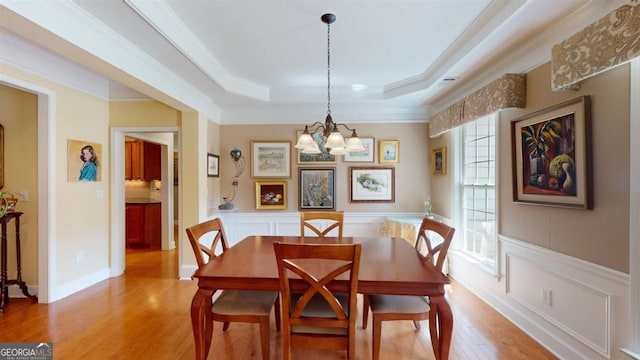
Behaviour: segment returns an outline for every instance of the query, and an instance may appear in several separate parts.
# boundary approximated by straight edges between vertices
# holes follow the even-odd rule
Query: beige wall
[[[375,147],[378,151],[378,140],[400,140],[399,164],[379,164],[377,159],[372,163],[344,162],[340,156],[335,164],[328,164],[327,167],[336,167],[336,209],[353,212],[424,212],[424,201],[428,199],[430,184],[427,127],[426,123],[386,124],[359,124],[355,124],[361,137],[374,137],[376,142]],[[232,192],[231,182],[235,169],[227,153],[234,148],[241,149],[246,159],[246,168],[239,180],[239,190],[234,201],[235,209],[243,211],[255,211],[255,179],[251,179],[250,158],[250,140],[284,140],[292,142],[292,175],[288,182],[288,211],[298,211],[298,176],[297,149],[293,148],[297,140],[295,131],[304,129],[302,125],[222,125],[220,143],[221,154],[221,175],[220,184],[222,196],[226,196]],[[386,166],[395,166],[395,203],[386,203],[366,204],[349,202],[349,166]],[[303,167],[322,167],[322,165],[303,165]],[[259,210],[262,212],[279,210]]]
[[[56,194],[57,198],[56,211],[57,242],[56,255],[57,266],[56,285],[60,286],[78,281],[88,274],[94,274],[109,268],[110,264],[109,249],[111,234],[109,210],[109,182],[111,170],[109,136],[109,105],[107,101],[79,91],[52,84],[56,92],[57,120],[55,132],[56,164]],[[102,180],[95,182],[68,182],[66,169],[67,149],[67,138],[102,144],[102,157],[99,161],[102,172]],[[84,260],[78,264],[76,257],[79,252],[83,253]]]
[[[629,65],[621,66],[584,81],[578,91],[551,92],[549,63],[527,73],[527,104],[525,109],[511,109],[500,113],[498,154],[499,234],[539,246],[623,272],[629,273],[629,130],[630,72]],[[511,121],[523,116],[583,95],[590,95],[592,119],[593,210],[583,210],[519,204],[512,202]],[[450,173],[445,177],[432,179],[432,200],[437,204],[436,196],[445,199],[451,197]],[[432,139],[432,146],[445,145],[451,147],[451,138]],[[448,216],[446,209],[442,214]]]
[[[520,110],[512,110],[501,114],[499,149],[500,172],[499,177],[500,185],[500,234],[527,241],[543,247],[624,272],[629,272],[629,125],[629,111],[630,67],[626,65],[613,69],[583,82],[579,91],[552,92],[550,82],[550,65],[546,64],[528,73],[527,79],[527,108]],[[512,202],[510,128],[510,120],[583,95],[591,95],[592,122],[593,180],[594,207],[591,211],[516,204]]]
[[[180,126],[180,111],[156,101],[150,100],[148,101],[112,101],[109,106],[110,116],[110,127],[142,127],[146,126],[153,127],[157,127]]]
[[[431,153],[436,148],[444,147],[446,152],[446,174],[442,175],[431,175],[431,185],[432,189],[438,189],[438,191],[431,191],[430,200],[433,207],[433,213],[446,218],[452,218],[452,207],[451,196],[452,192],[451,187],[451,178],[454,171],[451,166],[452,162],[453,154],[456,150],[451,148],[451,133],[447,132],[437,137],[429,139],[429,170],[432,174]]]
[[[38,150],[36,146],[38,133],[37,110],[37,96],[11,87],[0,85],[0,123],[4,128],[4,184],[3,191],[18,192],[25,190],[28,192],[28,202],[19,201],[15,210],[25,213],[20,219],[22,267],[23,280],[30,285],[37,284],[38,224],[37,202],[38,202],[37,172]],[[14,278],[16,266],[14,222],[10,222],[8,229],[8,269],[10,278]]]
[[[54,247],[48,250],[56,256],[51,262],[55,268],[55,277],[54,286],[72,289],[86,277],[109,270],[109,241],[110,237],[109,194],[110,162],[108,140],[108,101],[12,67],[6,64],[0,69],[2,73],[48,92],[56,98],[51,121],[56,121],[53,130],[53,163],[48,163],[56,177],[49,180],[55,184],[54,193],[50,195],[50,201],[55,207],[51,210],[56,214],[49,226],[53,231],[46,240]],[[81,140],[101,144],[103,149],[100,165],[102,169],[102,180],[95,182],[67,182],[67,139]],[[28,285],[38,285],[37,276],[34,272],[37,267],[37,254],[24,254],[23,267],[29,269],[29,275],[24,277]],[[24,144],[36,149],[39,161],[45,161],[50,150],[38,148],[38,140],[34,138],[30,140],[25,139]],[[35,185],[29,196],[33,213],[24,214],[25,221],[36,221],[35,215],[37,198]],[[33,250],[37,241],[35,230],[21,243]],[[24,154],[7,154],[6,157],[17,158],[23,163]],[[80,252],[84,256],[81,262],[76,261],[76,257]],[[36,162],[31,162],[32,171],[37,171]],[[30,111],[37,112],[37,104],[35,103]],[[38,126],[35,122],[26,126]],[[49,174],[37,174],[38,178]]]
[[[207,152],[213,154],[220,156],[220,161],[223,161],[222,158],[228,159],[229,157],[228,151],[221,153],[220,148],[220,132],[221,126],[211,121],[207,121]],[[207,177],[207,189],[208,193],[207,200],[208,214],[210,215],[217,211],[217,207],[222,201],[222,196],[220,192],[220,177]]]

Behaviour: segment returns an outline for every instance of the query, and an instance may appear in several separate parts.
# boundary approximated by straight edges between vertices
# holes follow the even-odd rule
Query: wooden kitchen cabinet
[[[125,180],[161,180],[161,146],[158,144],[147,142],[137,139],[127,138],[125,142]]]
[[[133,204],[127,203],[125,211],[125,223],[126,246],[129,248],[146,248],[161,249],[161,239],[162,235],[161,228],[161,203],[139,204]]]

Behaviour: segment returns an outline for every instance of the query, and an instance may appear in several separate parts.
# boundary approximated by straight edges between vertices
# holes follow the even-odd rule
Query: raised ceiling
[[[179,0],[137,0],[115,1],[85,0],[50,2],[12,2],[1,0],[0,27],[4,33],[44,49],[111,81],[109,97],[115,99],[151,97],[182,109],[196,109],[219,123],[304,123],[323,119],[327,100],[327,27],[319,20],[322,14],[332,12],[338,19],[331,27],[331,99],[333,116],[338,121],[426,121],[429,114],[507,72],[524,72],[549,60],[551,46],[618,7],[627,1],[549,0],[414,0],[410,1],[244,0],[193,1]],[[0,53],[4,61],[12,56]]]

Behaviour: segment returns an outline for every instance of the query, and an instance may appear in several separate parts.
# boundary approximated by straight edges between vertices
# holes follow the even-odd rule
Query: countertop
[[[125,204],[154,204],[161,203],[161,201],[150,198],[129,198],[125,199]]]

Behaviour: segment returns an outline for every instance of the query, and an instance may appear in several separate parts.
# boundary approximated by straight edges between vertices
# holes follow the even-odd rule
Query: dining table
[[[358,282],[358,294],[387,294],[428,296],[430,300],[430,312],[429,325],[432,346],[436,359],[448,360],[453,326],[453,317],[451,309],[445,297],[445,285],[450,284],[450,279],[424,260],[416,250],[404,239],[397,237],[327,237],[323,238],[304,236],[248,236],[198,269],[193,276],[198,281],[198,288],[191,303],[191,316],[195,345],[195,359],[206,359],[209,355],[214,327],[211,315],[212,296],[218,290],[262,290],[279,291],[279,278],[273,246],[273,242],[320,244],[362,244],[362,248]],[[331,283],[332,290],[339,291],[348,287],[348,278],[339,279]]]

